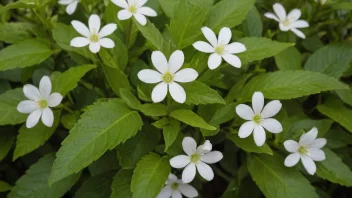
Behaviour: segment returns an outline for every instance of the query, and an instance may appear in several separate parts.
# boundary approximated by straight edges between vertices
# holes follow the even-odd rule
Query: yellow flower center
[[[174,78],[173,74],[169,73],[171,72],[166,72],[162,77],[162,78],[165,83],[169,83],[173,82],[173,78]]]
[[[47,101],[43,99],[43,100],[38,101],[37,103],[40,108],[43,109],[47,107],[48,107],[48,102]]]
[[[171,187],[173,190],[177,190],[179,186],[179,184],[177,183],[173,183],[171,186]]]
[[[262,121],[262,116],[260,114],[256,114],[255,116],[254,114],[253,120],[256,124],[260,124]]]
[[[308,153],[307,147],[306,149],[304,146],[300,146],[298,150],[298,152],[302,155],[304,155]]]
[[[282,24],[285,26],[289,26],[291,23],[292,22],[288,19],[284,19],[286,20],[282,21]]]
[[[190,158],[191,162],[196,163],[200,160],[200,158],[199,154],[195,153],[196,154],[192,154]]]
[[[130,12],[134,14],[137,12],[137,7],[134,5],[130,5],[128,9],[129,11]]]
[[[216,47],[214,51],[215,51],[215,53],[219,54],[217,55],[222,55],[224,53],[225,49],[225,45],[220,45]]]
[[[99,40],[99,35],[95,33],[91,35],[89,39],[91,42],[98,42]]]

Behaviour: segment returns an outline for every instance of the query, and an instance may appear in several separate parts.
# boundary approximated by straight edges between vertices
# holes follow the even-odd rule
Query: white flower
[[[303,20],[297,20],[299,19],[301,15],[301,11],[298,9],[294,9],[287,15],[286,16],[286,11],[284,7],[279,3],[275,3],[273,6],[274,11],[276,15],[272,13],[268,12],[263,15],[268,18],[273,19],[279,22],[279,27],[281,31],[289,31],[289,30],[296,34],[297,36],[304,39],[305,37],[304,33],[297,29],[298,28],[304,28],[309,27],[309,25],[307,21]]]
[[[138,78],[142,81],[149,84],[160,83],[152,90],[152,99],[155,103],[163,101],[165,98],[169,89],[171,95],[174,100],[179,103],[184,103],[186,99],[186,94],[184,89],[176,82],[185,83],[194,81],[198,76],[198,74],[196,70],[189,68],[184,69],[180,70],[184,62],[184,56],[183,51],[177,50],[170,56],[169,63],[165,56],[162,52],[158,51],[154,51],[151,58],[154,66],[158,71],[147,69],[141,70],[138,74]]]
[[[218,151],[212,151],[212,144],[207,140],[204,144],[197,147],[197,145],[194,139],[190,137],[185,137],[182,142],[183,150],[188,155],[181,155],[174,157],[170,160],[170,165],[175,168],[184,168],[182,175],[182,181],[185,183],[190,183],[194,178],[196,174],[196,168],[199,173],[205,180],[210,181],[214,178],[214,173],[212,169],[208,164],[213,164],[219,162],[223,157],[222,153]]]
[[[67,14],[72,15],[75,11],[79,2],[78,0],[59,0],[59,2],[58,3],[62,5],[67,5],[66,10]]]
[[[242,118],[248,121],[243,124],[240,128],[238,134],[240,138],[246,138],[251,135],[253,131],[254,140],[257,146],[262,146],[265,142],[266,138],[266,134],[264,128],[270,132],[275,133],[280,133],[283,129],[281,124],[276,119],[270,118],[277,114],[280,110],[282,106],[279,100],[275,100],[270,102],[264,107],[264,95],[260,92],[254,92],[252,99],[252,104],[253,110],[247,105],[241,104],[236,107],[236,113]]]
[[[283,143],[287,151],[293,153],[286,157],[284,164],[288,167],[291,167],[295,165],[299,162],[299,159],[301,159],[303,165],[309,174],[313,176],[316,171],[316,166],[314,161],[321,161],[325,160],[325,153],[321,149],[328,141],[324,138],[317,138],[318,130],[314,127],[308,132],[302,135],[298,143],[293,140],[288,140]]]
[[[17,109],[19,112],[29,114],[26,123],[27,128],[33,128],[38,122],[41,116],[42,121],[47,127],[51,127],[53,125],[54,117],[52,110],[48,107],[54,107],[58,106],[61,102],[63,98],[61,94],[57,93],[51,93],[52,85],[50,80],[48,76],[43,76],[41,80],[39,85],[39,89],[32,85],[28,84],[24,85],[23,89],[24,95],[30,100],[24,100],[18,104]]]
[[[322,5],[323,5],[328,1],[326,0],[315,0],[313,1],[318,2]]]
[[[133,16],[142,26],[146,25],[147,21],[146,16],[154,17],[158,14],[152,9],[148,7],[143,7],[143,5],[148,1],[146,0],[112,0],[113,3],[122,8],[124,8],[120,11],[119,11],[117,16],[119,20],[126,20],[132,17]]]
[[[166,185],[161,191],[157,197],[158,198],[168,198],[172,197],[173,198],[182,198],[182,195],[189,198],[197,197],[198,195],[198,193],[196,189],[190,185],[188,184],[183,183],[181,179],[180,181],[174,174],[169,174],[168,181],[167,179]]]
[[[246,51],[246,47],[242,43],[236,42],[229,44],[231,40],[232,34],[230,28],[225,27],[221,29],[217,40],[215,33],[211,29],[207,27],[203,27],[201,30],[206,38],[210,42],[208,43],[203,41],[199,41],[193,44],[194,48],[202,52],[211,53],[211,54],[208,60],[208,65],[209,69],[213,70],[220,66],[223,58],[227,63],[233,66],[239,68],[241,67],[241,61],[238,57],[232,54],[240,53]]]
[[[100,51],[101,46],[105,48],[112,48],[116,45],[115,44],[112,40],[108,38],[103,38],[111,34],[117,29],[117,25],[112,23],[105,26],[100,30],[101,22],[99,16],[95,14],[94,14],[89,17],[89,30],[84,24],[79,21],[75,20],[71,22],[72,25],[78,33],[85,37],[77,37],[71,40],[71,41],[70,45],[76,47],[83,47],[88,45],[89,43],[89,48],[92,53],[96,53]]]

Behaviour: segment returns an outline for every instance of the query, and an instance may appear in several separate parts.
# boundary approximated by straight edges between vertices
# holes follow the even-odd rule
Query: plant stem
[[[125,33],[125,43],[127,50],[129,46],[128,47],[129,43],[130,37],[132,29],[132,18],[129,22],[129,24]]]

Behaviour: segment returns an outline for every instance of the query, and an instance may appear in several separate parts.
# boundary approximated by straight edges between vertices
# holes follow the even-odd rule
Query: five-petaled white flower
[[[211,53],[211,54],[208,60],[208,66],[211,70],[215,69],[219,67],[223,59],[228,63],[233,66],[239,68],[241,67],[241,60],[237,56],[232,54],[240,53],[246,51],[246,47],[242,43],[236,42],[229,44],[231,40],[232,34],[230,28],[225,27],[221,29],[217,40],[215,33],[211,29],[207,27],[203,27],[201,30],[206,38],[209,42],[209,43],[202,41],[198,41],[192,45],[199,51],[207,53]]]
[[[100,51],[101,46],[105,48],[112,48],[116,45],[115,44],[112,40],[108,38],[103,38],[111,34],[117,29],[117,25],[112,23],[105,26],[100,30],[101,22],[99,16],[95,14],[94,14],[89,17],[89,30],[82,22],[74,20],[71,23],[77,32],[81,34],[81,35],[85,37],[77,37],[72,40],[71,41],[70,45],[76,47],[83,47],[88,45],[89,43],[89,48],[92,53],[96,53]]]
[[[62,5],[67,5],[66,10],[67,14],[72,15],[75,11],[79,2],[78,0],[59,0],[59,2],[58,3]]]
[[[204,144],[197,147],[197,145],[194,139],[190,137],[185,137],[182,142],[183,150],[188,155],[181,155],[174,157],[170,160],[170,165],[175,168],[181,168],[185,167],[182,174],[182,181],[185,183],[190,183],[194,178],[196,174],[196,168],[199,173],[205,180],[210,181],[214,178],[214,173],[212,169],[208,164],[213,164],[219,162],[223,157],[222,153],[218,151],[212,151],[212,144],[207,139]]]
[[[147,69],[141,70],[138,74],[138,78],[142,81],[146,83],[152,84],[159,83],[152,91],[152,98],[153,102],[157,103],[163,101],[167,95],[168,90],[169,88],[170,94],[175,101],[179,103],[184,103],[186,99],[186,93],[184,89],[176,82],[185,83],[194,81],[198,76],[198,74],[196,70],[189,68],[187,68],[180,70],[184,62],[184,55],[182,51],[178,50],[170,55],[169,63],[165,56],[162,52],[158,51],[154,51],[151,58],[154,66],[158,71]]]
[[[189,198],[197,197],[198,195],[198,193],[196,189],[190,185],[188,184],[183,183],[181,179],[180,181],[175,175],[170,173],[168,179],[166,183],[166,185],[161,191],[157,197],[158,198],[182,198],[182,195]]]
[[[17,110],[22,113],[30,113],[27,119],[26,124],[27,128],[33,128],[38,122],[41,116],[42,121],[47,127],[51,127],[53,125],[54,117],[52,110],[48,107],[54,107],[58,106],[61,102],[63,98],[61,94],[57,93],[51,93],[52,85],[50,80],[48,76],[43,76],[41,80],[39,85],[39,89],[32,85],[28,84],[24,85],[23,89],[24,95],[30,100],[25,100],[19,103],[17,107]]]
[[[120,11],[119,11],[117,16],[119,20],[126,20],[132,17],[133,16],[142,26],[146,25],[147,21],[146,16],[154,17],[158,14],[152,9],[148,7],[144,7],[143,5],[148,1],[146,0],[112,0],[113,3],[122,8],[124,8]]]
[[[240,128],[238,134],[240,138],[246,138],[251,135],[253,131],[254,140],[257,146],[262,146],[265,142],[266,138],[266,134],[264,128],[270,132],[275,133],[280,133],[283,129],[281,124],[276,119],[270,118],[277,114],[280,110],[282,106],[279,100],[275,100],[270,102],[264,107],[264,95],[260,92],[255,92],[252,97],[252,105],[253,109],[247,105],[241,104],[236,107],[236,113],[242,118],[248,121],[243,124]]]
[[[324,5],[325,4],[327,0],[315,0],[313,1],[318,2],[322,5]]]
[[[286,11],[284,7],[279,3],[275,3],[273,6],[274,11],[276,15],[272,13],[268,12],[263,15],[268,18],[273,19],[278,22],[279,22],[279,27],[281,31],[285,31],[285,32],[290,30],[294,33],[299,37],[304,39],[305,37],[304,33],[296,28],[304,28],[309,27],[309,25],[307,21],[303,20],[298,20],[301,16],[301,11],[298,9],[294,9],[287,15],[286,16]]]
[[[299,162],[299,159],[301,159],[303,165],[309,174],[313,176],[316,171],[316,166],[314,161],[321,161],[325,160],[325,153],[321,149],[328,141],[324,138],[317,138],[318,132],[317,128],[314,127],[308,132],[302,135],[298,143],[293,140],[288,140],[283,143],[287,151],[293,153],[286,157],[284,164],[288,167],[291,167],[295,165]]]

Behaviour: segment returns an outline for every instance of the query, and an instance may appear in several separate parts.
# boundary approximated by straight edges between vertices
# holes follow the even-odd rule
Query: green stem
[[[63,106],[63,109],[68,112],[70,113],[74,113],[74,111],[69,108],[65,106]]]
[[[215,173],[223,178],[229,182],[233,181],[235,178],[232,178],[232,177],[228,175],[219,168],[215,166],[212,166],[213,169]]]
[[[129,22],[127,29],[125,33],[125,44],[127,49],[130,47],[128,46],[129,44],[130,37],[132,29],[132,18]]]

